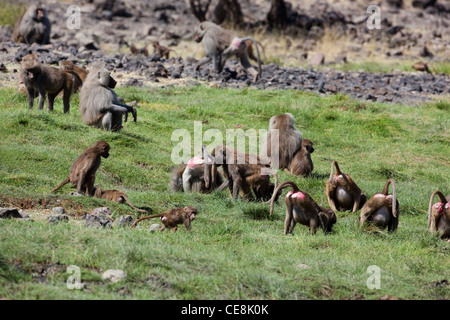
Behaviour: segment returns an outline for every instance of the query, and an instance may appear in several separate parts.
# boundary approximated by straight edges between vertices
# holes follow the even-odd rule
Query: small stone
[[[150,231],[153,232],[159,231],[161,227],[161,225],[157,224],[152,224],[150,227]]]
[[[100,214],[111,215],[111,212],[109,208],[107,207],[98,207],[100,208],[96,208],[91,211],[91,215],[98,215]]]
[[[135,220],[131,217],[133,216],[127,215],[125,216],[121,215],[117,221],[116,224],[119,226],[130,226],[134,221]]]
[[[69,217],[67,215],[59,214],[53,214],[55,215],[50,215],[47,220],[49,224],[50,223],[54,223],[65,222],[69,221]]]
[[[120,281],[126,279],[127,275],[124,271],[120,270],[117,270],[109,269],[102,274],[102,279],[105,280],[111,281],[111,282],[115,283]]]
[[[57,214],[64,214],[65,212],[65,211],[63,207],[56,207],[52,208],[52,213]]]
[[[313,66],[323,65],[325,61],[325,55],[321,53],[319,53],[310,57],[310,59],[308,61],[309,64]]]

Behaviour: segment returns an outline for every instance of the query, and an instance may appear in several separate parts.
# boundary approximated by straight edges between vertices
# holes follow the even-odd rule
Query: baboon
[[[202,145],[202,156],[197,156],[190,159],[186,165],[180,165],[173,170],[170,180],[169,186],[173,191],[196,192],[208,193],[212,190],[211,177],[212,172],[211,168],[214,161],[213,157],[207,153],[205,145]],[[223,180],[219,172],[216,172],[215,181],[220,184],[224,181]],[[209,159],[206,162],[205,159]]]
[[[96,65],[89,73],[80,91],[80,111],[82,119],[85,124],[101,128],[108,131],[113,130],[120,130],[122,127],[122,115],[126,114],[125,121],[129,112],[131,112],[136,123],[137,119],[137,113],[135,108],[119,102],[117,95],[111,88],[115,87],[116,81],[110,76],[110,72],[104,67]]]
[[[252,61],[258,62],[258,58],[254,55],[253,47],[253,41],[249,39],[245,41],[245,43],[247,47],[247,51],[249,59],[254,60]],[[263,53],[264,59],[266,59],[265,50],[263,45],[258,41],[256,41],[257,45],[259,45],[261,48]],[[262,64],[262,61],[261,62]]]
[[[147,47],[146,47],[139,49],[135,47],[135,45],[131,44],[133,45],[129,45],[131,54],[135,55],[142,54],[147,57],[149,55]]]
[[[427,64],[421,61],[418,62],[412,65],[412,68],[418,71],[424,72],[431,73],[431,72]]]
[[[160,230],[162,231],[167,228],[170,228],[172,232],[176,231],[178,229],[177,224],[184,224],[187,230],[190,231],[191,223],[195,218],[197,213],[197,209],[191,206],[187,206],[183,208],[172,209],[168,210],[163,213],[144,217],[137,219],[131,226],[133,229],[140,221],[153,218],[159,217],[163,225]]]
[[[285,170],[293,175],[302,176],[306,177],[310,175],[314,168],[314,166],[310,154],[314,152],[313,143],[310,139],[303,139],[301,142],[301,146],[296,152],[293,157],[288,166]]]
[[[215,72],[221,73],[227,59],[234,55],[238,57],[244,69],[252,75],[254,82],[261,76],[261,64],[259,50],[255,39],[249,37],[239,38],[231,31],[224,29],[217,25],[211,22],[204,21],[197,26],[194,33],[194,40],[197,42],[202,42],[205,50],[206,56],[195,65],[195,70],[197,70],[203,65],[212,61]],[[250,40],[255,44],[258,60],[258,72],[249,62],[246,40]]]
[[[66,60],[61,63],[61,69],[66,72],[75,72],[81,80],[84,83],[86,80],[88,73],[89,72],[85,69],[74,64],[74,62],[70,60]]]
[[[256,156],[252,160],[249,154],[240,153],[233,149],[228,148],[225,146],[218,146],[212,151],[212,155],[215,159],[212,168],[211,182],[213,187],[215,187],[216,183],[215,179],[218,165],[223,167],[223,173],[226,180],[219,188],[219,190],[224,190],[228,186],[230,190],[233,200],[237,199],[240,192],[245,200],[254,200],[252,193],[252,189],[259,186],[257,190],[260,195],[264,195],[268,193],[270,182],[270,178],[269,174],[274,173],[269,167],[262,164]],[[277,185],[278,177],[275,172],[275,186]]]
[[[337,161],[333,160],[331,164],[331,170],[329,179],[326,182],[326,194],[330,207],[334,212],[351,210],[353,213],[362,208],[366,201],[366,196],[348,174],[341,172]],[[334,173],[334,169],[336,169],[336,173]]]
[[[94,186],[96,172],[101,163],[101,157],[105,158],[105,159],[109,157],[109,153],[110,147],[108,143],[104,141],[98,141],[91,147],[86,149],[75,161],[72,165],[69,175],[63,182],[51,191],[53,193],[64,185],[70,182],[77,187],[77,191],[80,195],[84,193],[89,196],[92,195]]]
[[[434,191],[430,198],[428,213],[428,227],[431,233],[439,232],[441,239],[450,238],[450,205],[448,201],[440,191]],[[436,195],[438,195],[441,201],[433,204],[433,200]],[[450,195],[446,197],[450,199]]]
[[[315,234],[316,230],[320,226],[325,234],[331,232],[333,224],[335,224],[337,219],[335,213],[331,209],[319,206],[308,193],[299,190],[298,186],[293,181],[285,181],[276,188],[274,192],[276,193],[287,187],[291,187],[293,189],[285,196],[286,214],[284,231],[284,235],[291,234],[297,222],[310,228],[311,234]],[[275,193],[271,200],[270,215],[272,215],[274,209]]]
[[[301,147],[302,135],[300,131],[295,128],[295,122],[292,114],[287,113],[280,115],[271,117],[269,124],[269,130],[267,134],[266,139],[262,148],[262,159],[266,160],[269,158],[273,166],[278,161],[278,168],[281,169],[289,168],[289,165],[295,154]],[[278,141],[274,141],[275,146],[272,146],[272,130],[278,130]],[[277,150],[279,155],[278,159],[272,159],[271,153],[272,147],[276,152]]]
[[[19,77],[20,81],[22,81],[27,91],[29,108],[32,109],[34,103],[34,99],[37,93],[39,93],[39,109],[43,109],[45,99],[47,94],[48,96],[47,106],[49,111],[53,111],[54,101],[57,95],[63,90],[63,97],[64,113],[68,113],[70,109],[70,97],[72,93],[72,82],[67,73],[59,69],[42,65],[37,59],[35,53],[24,57],[21,63]]]
[[[174,50],[164,46],[160,45],[158,41],[153,41],[152,44],[154,49],[154,53],[160,54],[158,55],[161,57],[165,57],[165,59],[169,59],[169,55],[171,51],[174,52],[176,51]]]
[[[31,44],[35,42],[39,44],[49,44],[50,42],[51,24],[46,14],[46,10],[43,6],[39,4],[40,5],[31,5],[24,14],[19,18],[15,24],[13,34],[13,41],[21,43]]]
[[[394,231],[398,228],[399,210],[399,203],[396,196],[396,184],[394,179],[389,179],[386,183],[381,194],[377,193],[368,200],[362,208],[359,218],[360,227],[363,227],[366,222],[369,222],[382,229],[388,227],[388,231]],[[392,184],[393,190],[392,195],[388,194],[390,184]]]
[[[117,190],[102,190],[102,189],[98,187],[94,187],[94,191],[93,195],[98,198],[106,199],[108,200],[117,202],[121,204],[124,204],[125,202],[131,207],[137,211],[143,213],[148,213],[146,210],[140,209],[134,206],[129,200],[127,196],[124,192]]]

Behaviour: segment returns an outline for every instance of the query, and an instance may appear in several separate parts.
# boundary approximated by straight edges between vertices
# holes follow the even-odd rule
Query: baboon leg
[[[319,225],[319,222],[317,217],[315,218],[311,218],[310,221],[310,230],[311,234],[315,234],[317,229]]]
[[[65,113],[69,113],[70,107],[70,102],[71,88],[64,88],[63,97],[64,114]]]
[[[38,108],[41,110],[42,110],[44,105],[46,92],[45,91],[43,87],[39,87],[38,89],[39,93],[39,104]]]
[[[112,122],[113,116],[111,112],[106,112],[101,119],[101,126],[104,130],[109,131],[111,130],[112,126]]]
[[[35,95],[35,90],[31,88],[27,87],[26,90],[27,88],[28,101],[29,105],[29,109],[32,109],[33,107]]]
[[[252,77],[254,81],[256,81],[258,77],[258,72],[251,64],[248,58],[248,54],[245,52],[240,55],[240,60],[242,65],[245,69],[248,73],[249,72]]]
[[[49,111],[53,111],[54,109],[54,101],[56,97],[56,95],[52,94],[48,94],[48,96],[47,107]]]
[[[233,182],[233,188],[232,192],[233,200],[236,200],[238,198],[240,189],[242,185],[243,181],[241,177],[237,177]]]
[[[292,233],[293,226],[291,225],[294,223],[293,219],[293,204],[288,200],[285,201],[286,207],[286,212],[285,223],[284,234],[286,235]]]

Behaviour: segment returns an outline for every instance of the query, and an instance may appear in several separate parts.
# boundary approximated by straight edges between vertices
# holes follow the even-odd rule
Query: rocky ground
[[[415,103],[427,100],[432,96],[449,94],[450,78],[446,74],[415,72],[372,73],[360,71],[337,71],[326,67],[326,63],[343,62],[365,56],[376,56],[383,61],[422,60],[428,63],[450,63],[450,29],[449,25],[450,1],[403,1],[403,8],[397,8],[398,1],[386,1],[381,4],[382,14],[381,30],[368,30],[365,23],[368,16],[364,9],[370,4],[366,1],[290,1],[287,32],[284,36],[287,40],[283,57],[296,56],[313,65],[324,63],[324,67],[281,67],[275,63],[264,64],[261,79],[253,83],[234,59],[230,60],[221,74],[217,74],[206,65],[199,71],[193,71],[193,65],[201,56],[201,46],[192,40],[192,27],[198,23],[184,1],[126,1],[126,5],[117,1],[112,10],[103,10],[98,6],[99,0],[89,3],[80,0],[70,2],[81,8],[81,30],[67,30],[65,13],[68,4],[58,1],[47,1],[48,15],[52,24],[52,44],[47,46],[15,44],[10,39],[12,31],[10,26],[0,26],[0,64],[4,64],[6,71],[0,75],[0,85],[16,85],[18,64],[23,56],[30,52],[37,52],[42,63],[57,65],[68,58],[87,67],[94,61],[103,60],[113,70],[121,85],[142,86],[193,85],[206,82],[218,87],[244,88],[248,86],[260,89],[295,89],[326,94],[342,93],[360,99],[398,103]],[[240,0],[247,30],[237,33],[258,34],[268,52],[273,53],[279,43],[267,43],[263,39],[273,37],[273,33],[268,33],[264,20],[270,4],[259,0]],[[143,46],[156,39],[176,49],[180,57],[165,59],[153,54],[148,56],[131,54],[128,45]],[[318,50],[326,48],[332,37],[336,50],[329,50],[322,55],[317,54]]]

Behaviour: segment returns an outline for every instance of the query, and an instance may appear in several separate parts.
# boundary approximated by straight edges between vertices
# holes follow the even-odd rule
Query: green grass
[[[78,96],[73,97],[70,115],[63,115],[61,99],[57,99],[54,113],[28,109],[26,98],[9,89],[0,88],[0,207],[22,205],[35,221],[0,220],[0,297],[16,299],[347,299],[376,299],[387,294],[406,299],[449,299],[448,286],[432,286],[433,282],[449,278],[449,244],[428,232],[426,212],[430,195],[436,188],[448,194],[450,123],[448,100],[417,106],[394,105],[356,101],[342,95],[321,96],[297,91],[270,91],[217,89],[200,87],[189,88],[148,89],[120,88],[117,93],[128,101],[135,100],[139,102],[137,123],[129,121],[121,133],[105,132],[82,124],[78,109]],[[172,166],[170,154],[177,142],[171,141],[171,132],[182,127],[193,134],[193,121],[203,121],[203,132],[216,127],[223,133],[237,125],[245,125],[244,129],[266,129],[271,115],[291,112],[302,135],[314,142],[315,151],[312,155],[315,168],[313,178],[292,177],[280,172],[280,181],[292,179],[321,205],[326,205],[325,184],[332,158],[338,160],[342,170],[350,175],[368,195],[380,192],[387,178],[396,178],[400,205],[400,224],[396,233],[360,231],[356,214],[340,213],[332,234],[310,235],[306,227],[297,224],[293,236],[283,236],[285,204],[276,205],[274,216],[270,217],[268,205],[258,203],[232,202],[227,192],[207,194],[173,194],[167,189]],[[92,198],[72,198],[66,195],[75,189],[66,184],[56,195],[48,192],[66,177],[73,161],[82,151],[102,138],[111,144],[111,157],[103,160],[95,183],[105,189],[116,188],[126,192],[136,206],[153,208],[156,213],[177,206],[193,205],[201,210],[189,233],[182,228],[177,232],[150,233],[148,226],[157,220],[143,223],[140,229],[116,228],[105,230],[86,229],[81,218],[72,218],[68,223],[47,224],[43,209],[62,204],[68,213],[81,214],[99,206],[110,206],[116,219],[122,214],[138,215],[127,206]],[[84,290],[67,290],[68,265],[80,266]],[[101,281],[101,273],[108,269],[122,269],[129,275],[125,281],[114,284]],[[371,290],[366,284],[370,264],[381,267],[381,289]],[[36,275],[36,268],[52,264],[56,268],[41,283]],[[307,269],[298,268],[300,264],[309,265]]]
[[[0,4],[0,26],[3,25],[9,25],[13,27],[18,18],[26,11],[26,7],[24,5],[14,3],[11,1],[5,0],[7,1],[2,1]]]

